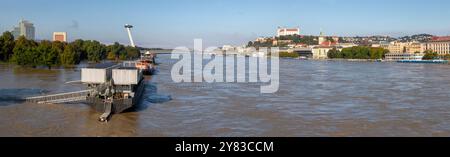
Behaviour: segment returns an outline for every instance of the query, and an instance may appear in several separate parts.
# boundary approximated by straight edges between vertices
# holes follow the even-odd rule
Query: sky
[[[108,44],[117,41],[124,44],[130,44],[123,24],[134,24],[133,33],[134,39],[138,46],[151,47],[172,48],[180,46],[193,47],[193,41],[197,38],[203,39],[203,46],[242,45],[261,36],[274,36],[278,26],[293,27],[300,27],[302,35],[317,35],[322,31],[327,35],[348,36],[389,35],[395,37],[420,33],[427,33],[435,35],[450,35],[450,1],[446,0],[0,0],[0,32],[9,31],[22,19],[31,21],[36,26],[36,38],[50,40],[53,32],[68,32],[69,42],[76,39],[95,40]]]

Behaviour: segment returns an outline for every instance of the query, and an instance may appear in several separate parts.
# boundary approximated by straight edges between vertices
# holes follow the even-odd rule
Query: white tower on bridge
[[[125,26],[126,30],[127,28],[128,34],[130,41],[132,47],[136,47],[133,40],[131,33],[131,28],[133,28],[133,26],[128,24],[126,24]]]

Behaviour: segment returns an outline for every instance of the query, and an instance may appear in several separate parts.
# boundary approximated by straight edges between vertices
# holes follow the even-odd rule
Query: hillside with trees
[[[256,41],[252,41],[248,42],[247,47],[253,47],[257,48],[262,47],[274,47],[272,46],[284,47],[288,45],[287,43],[282,43],[278,45],[273,45],[273,41],[292,41],[292,43],[297,44],[316,45],[318,41],[317,40],[317,36],[309,36],[293,35],[289,35],[287,36],[283,36],[272,38],[267,38],[264,42]]]

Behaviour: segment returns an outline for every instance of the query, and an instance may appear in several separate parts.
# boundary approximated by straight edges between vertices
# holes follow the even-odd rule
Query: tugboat
[[[155,55],[152,53],[148,51],[145,53],[144,53],[140,60],[139,59],[136,63],[136,68],[141,70],[142,71],[144,75],[153,75],[155,70],[154,66],[155,62]]]

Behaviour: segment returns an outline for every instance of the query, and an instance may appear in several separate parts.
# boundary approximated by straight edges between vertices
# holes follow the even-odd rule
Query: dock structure
[[[112,107],[113,103],[112,100],[107,100],[104,102],[105,108],[105,110],[103,114],[99,117],[99,121],[104,122],[108,122],[108,120],[112,113]]]
[[[75,102],[85,102],[98,112],[103,114],[99,117],[99,121],[104,122],[108,121],[112,114],[116,114],[121,113],[128,109],[133,107],[138,104],[144,92],[145,84],[142,70],[135,67],[136,62],[130,61],[121,64],[115,63],[111,63],[99,64],[94,66],[81,69],[81,80],[69,82],[67,83],[80,83],[86,86],[87,90],[49,95],[25,98],[25,101],[29,103],[44,104],[57,104]]]
[[[85,90],[81,91],[56,94],[43,96],[30,97],[25,99],[27,103],[47,104],[56,104],[74,102],[85,101],[87,96],[92,90]]]

